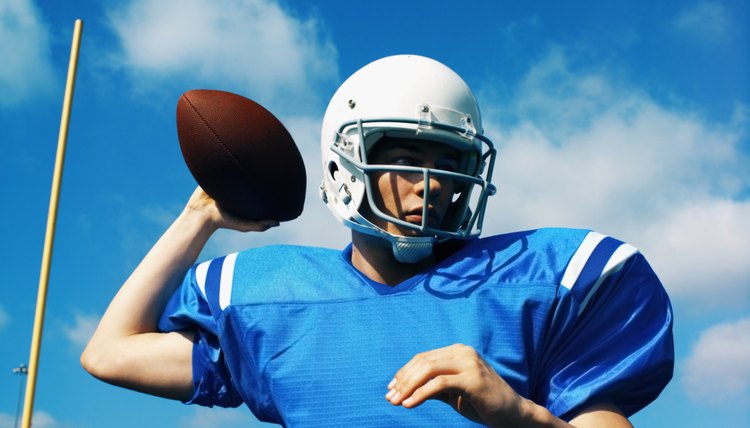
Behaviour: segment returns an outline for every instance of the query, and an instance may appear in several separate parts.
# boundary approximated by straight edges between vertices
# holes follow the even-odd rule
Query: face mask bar
[[[360,120],[344,123],[339,130],[337,139],[331,146],[331,150],[357,170],[355,175],[364,181],[368,203],[373,214],[384,220],[425,235],[431,235],[442,238],[469,238],[477,236],[481,233],[487,198],[496,193],[496,188],[491,183],[491,177],[494,166],[496,151],[492,142],[482,135],[474,135],[469,138],[465,136],[465,129],[433,122],[428,127],[413,120],[397,118],[385,118],[387,119]],[[367,149],[364,144],[366,135],[364,124],[382,123],[385,128],[388,124],[399,123],[417,125],[415,131],[433,129],[454,133],[456,139],[467,138],[467,144],[472,144],[472,139],[479,140],[485,147],[481,152],[476,176],[437,169],[394,165],[369,165],[367,161]],[[370,175],[377,172],[391,172],[399,174],[420,174],[425,183],[421,225],[413,224],[384,213],[374,202]],[[429,185],[432,177],[445,180],[453,180],[459,186],[464,187],[455,203],[459,218],[452,230],[445,230],[441,224],[437,228],[428,226],[429,217],[430,193]],[[363,161],[357,160],[353,155],[352,142],[341,132],[356,124],[359,136],[359,156]],[[467,220],[465,214],[470,214]],[[482,177],[483,172],[486,176]]]
[[[473,234],[469,233],[479,219],[482,210],[477,208],[468,221],[463,221],[466,213],[466,201],[471,200],[472,194],[479,193],[478,200],[485,200],[492,192],[491,186],[486,186],[484,180],[458,173],[428,168],[387,165],[358,165],[364,173],[367,198],[372,212],[380,218],[400,226],[426,234],[444,237],[463,238],[479,234],[480,230]],[[401,175],[418,175],[424,184],[424,194],[421,214],[422,218],[422,224],[410,223],[390,215],[382,211],[375,200],[371,190],[375,187],[372,181],[372,175],[379,172],[386,172]],[[453,181],[454,185],[463,189],[458,191],[456,201],[447,209],[459,211],[462,218],[458,221],[452,218],[451,214],[447,215],[448,221],[443,219],[443,224],[430,226],[429,207],[434,203],[430,185],[433,179],[444,183],[449,180]]]

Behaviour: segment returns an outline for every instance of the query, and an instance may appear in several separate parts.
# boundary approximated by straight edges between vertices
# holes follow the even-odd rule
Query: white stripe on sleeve
[[[606,236],[596,232],[589,232],[584,239],[570,261],[562,278],[561,285],[569,290],[576,282],[580,274],[587,262],[590,256],[598,245]]]
[[[230,304],[234,269],[237,256],[237,252],[226,256],[222,266],[219,295],[219,307],[223,310]]]
[[[200,264],[196,266],[195,273],[196,281],[199,288],[203,294],[205,298],[206,294],[205,288],[207,275],[210,261],[200,263]]]
[[[621,269],[627,260],[636,253],[639,251],[636,248],[623,242],[615,251],[607,262],[597,281],[591,289],[581,304],[578,313],[580,315],[584,311],[590,300],[596,293],[598,289],[604,280]]]

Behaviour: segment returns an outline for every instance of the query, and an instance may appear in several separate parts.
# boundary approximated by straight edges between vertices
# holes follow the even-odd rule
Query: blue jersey
[[[167,306],[159,324],[162,331],[196,329],[193,357],[194,396],[188,403],[237,407],[244,402],[259,419],[289,426],[473,426],[444,403],[432,399],[414,410],[391,405],[384,397],[387,385],[397,371],[417,353],[458,343],[472,346],[518,393],[549,409],[554,414],[568,420],[590,404],[612,402],[629,416],[656,398],[671,377],[673,367],[672,314],[667,294],[644,258],[634,247],[598,233],[566,229],[543,229],[474,240],[427,271],[391,288],[368,279],[351,265],[351,246],[344,251],[292,246],[271,246],[233,254],[193,266]]]

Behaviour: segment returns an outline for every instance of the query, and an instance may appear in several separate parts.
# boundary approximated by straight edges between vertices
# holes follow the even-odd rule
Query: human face
[[[413,172],[380,171],[372,173],[373,199],[378,209],[388,215],[415,225],[421,225],[423,220],[423,209],[425,194],[424,174]],[[460,163],[460,152],[451,146],[436,142],[385,137],[375,145],[367,161],[371,165],[391,165],[427,168],[456,172]],[[455,187],[454,180],[439,176],[431,175],[429,184],[428,227],[438,228],[442,225],[453,198]],[[367,206],[364,212],[367,219],[382,229],[395,235],[408,236],[417,236],[419,232],[387,221],[373,214]]]

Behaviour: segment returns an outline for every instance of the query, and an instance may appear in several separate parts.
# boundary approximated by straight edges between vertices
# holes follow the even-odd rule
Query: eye
[[[416,161],[413,157],[407,156],[394,156],[389,162],[389,164],[400,166],[414,166],[416,165]]]
[[[437,162],[436,163],[436,169],[438,169],[451,172],[457,172],[458,170],[458,161],[454,159],[445,159]]]

